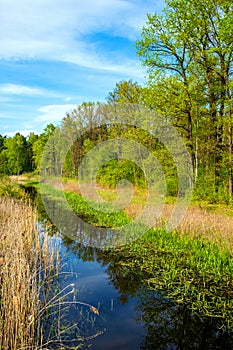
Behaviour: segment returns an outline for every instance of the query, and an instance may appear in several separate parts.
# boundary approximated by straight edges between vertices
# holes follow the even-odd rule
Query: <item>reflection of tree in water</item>
[[[178,304],[166,298],[161,292],[158,294],[148,288],[146,280],[150,277],[148,273],[143,272],[135,260],[133,266],[128,263],[132,258],[119,252],[99,250],[91,247],[85,247],[78,243],[64,237],[63,241],[67,248],[72,250],[77,256],[85,261],[98,261],[106,270],[110,280],[114,286],[119,292],[119,301],[127,304],[128,298],[137,297],[136,308],[137,314],[136,321],[143,323],[147,334],[141,346],[142,350],[166,349],[173,350],[227,350],[233,348],[233,333],[230,331],[225,331],[221,328],[222,324],[221,320],[209,317],[201,318],[197,315],[193,314],[184,304]]]
[[[111,282],[119,293],[119,301],[126,304],[130,298],[137,297],[136,308],[137,313],[136,320],[143,323],[147,334],[141,346],[142,350],[162,349],[178,350],[224,350],[233,349],[233,335],[232,331],[225,331],[221,328],[223,320],[211,317],[206,317],[201,319],[198,315],[194,315],[184,304],[178,304],[168,299],[160,291],[158,295],[156,292],[149,289],[147,281],[151,276],[148,272],[141,269],[141,262],[137,256],[133,257],[122,250],[103,250],[84,245],[64,236],[63,241],[64,245],[76,255],[80,259],[84,261],[97,261],[105,268]],[[39,206],[40,216],[48,224],[49,220],[43,208],[42,202]],[[51,233],[55,232],[55,227],[51,225]]]
[[[57,227],[52,223],[44,207],[40,194],[39,195],[38,191],[34,198],[34,200],[36,204],[38,215],[38,220],[41,226],[46,230],[49,235],[53,235],[57,233],[58,231]]]
[[[147,350],[151,350],[158,349],[163,350],[167,349],[172,350],[223,350],[232,349],[233,345],[233,336],[232,332],[228,332],[220,329],[221,323],[216,319],[208,317],[201,319],[196,315],[195,315],[183,304],[179,305],[167,299],[161,295],[158,295],[151,291],[142,288],[137,295],[138,299],[136,308],[138,311],[138,315],[137,320],[144,323],[147,331],[147,334],[140,349]]]
[[[110,280],[119,293],[119,300],[123,303],[127,303],[128,299],[135,296],[138,291],[141,287],[143,281],[150,276],[139,269],[132,269],[132,266],[127,263],[128,257],[126,256],[122,257],[122,255],[117,253],[113,250],[103,250],[87,246],[86,247],[79,243],[73,241],[67,237],[63,237],[63,242],[66,246],[69,249],[80,259],[84,261],[95,261],[100,262],[101,266],[106,267],[106,272],[108,275]]]

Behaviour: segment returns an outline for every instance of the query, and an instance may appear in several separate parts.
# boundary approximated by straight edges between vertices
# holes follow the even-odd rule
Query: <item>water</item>
[[[76,291],[75,301],[80,301],[95,307],[99,310],[99,315],[95,315],[88,306],[78,305],[70,307],[65,319],[73,324],[79,323],[78,334],[87,339],[81,342],[83,349],[88,349],[89,345],[94,350],[140,350],[164,349],[169,350],[209,349],[224,350],[233,349],[233,337],[232,332],[222,330],[220,321],[211,317],[202,319],[195,315],[183,304],[178,305],[161,293],[156,293],[148,288],[146,282],[146,277],[139,271],[124,268],[119,262],[119,256],[96,249],[85,247],[62,236],[56,236],[55,240],[59,241],[60,245],[63,268],[63,272],[71,272],[60,279],[60,289],[72,284]],[[74,300],[73,294],[69,300]],[[72,333],[68,339],[73,339]]]
[[[124,299],[117,289],[109,279],[106,266],[97,261],[97,255],[93,261],[93,256],[85,259],[77,256],[70,248],[66,246],[65,252],[63,249],[64,259],[66,266],[62,269],[72,271],[72,275],[67,278],[62,284],[63,286],[68,283],[73,283],[77,291],[76,299],[89,304],[99,309],[99,314],[96,318],[96,324],[97,332],[103,330],[103,334],[98,336],[91,341],[92,345],[91,349],[110,349],[108,350],[119,349],[125,350],[132,349],[140,349],[140,345],[145,337],[145,331],[142,323],[136,321],[136,313],[135,306],[137,298],[125,295]],[[94,334],[93,329],[89,329],[89,335]],[[84,249],[83,247],[82,254]]]
[[[62,262],[62,273],[59,278],[59,290],[66,288],[64,293],[73,290],[66,300],[72,302],[62,317],[62,327],[71,331],[58,336],[64,340],[66,345],[79,345],[81,349],[106,350],[150,350],[154,349],[169,350],[228,350],[233,349],[233,332],[223,328],[221,320],[211,317],[206,317],[202,319],[197,315],[193,314],[184,304],[177,304],[167,298],[163,293],[150,290],[147,281],[147,276],[140,270],[134,269],[128,265],[122,264],[120,256],[113,252],[109,253],[105,251],[84,246],[58,233],[53,236],[53,242],[59,243]],[[38,205],[42,230],[48,219],[40,202]],[[50,225],[50,235],[56,233],[56,228]],[[92,311],[91,307],[98,308],[99,315]],[[49,349],[59,349],[54,342]],[[50,322],[57,322],[56,318]],[[77,325],[74,329],[68,328]],[[52,328],[50,323],[48,329]]]

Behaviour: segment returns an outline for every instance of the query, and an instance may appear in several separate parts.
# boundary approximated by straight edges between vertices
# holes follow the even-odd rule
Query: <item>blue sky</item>
[[[141,30],[146,21],[146,14],[161,11],[164,5],[164,0],[34,0],[0,0],[0,21],[1,25],[0,36],[0,134],[11,136],[20,131],[25,136],[32,132],[40,133],[48,123],[58,124],[68,111],[72,110],[78,105],[85,101],[99,101],[104,102],[109,91],[113,90],[118,81],[131,79],[143,84],[145,75],[135,51],[135,42],[140,36]]]

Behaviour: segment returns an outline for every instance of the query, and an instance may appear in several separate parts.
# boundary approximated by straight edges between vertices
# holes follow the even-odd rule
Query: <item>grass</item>
[[[232,280],[233,274],[233,259],[229,252],[221,250],[217,245],[209,242],[205,242],[201,239],[196,240],[189,237],[180,235],[176,233],[167,233],[163,229],[151,230],[139,240],[114,252],[118,256],[119,266],[140,272],[144,275],[148,288],[152,289],[179,304],[183,303],[189,307],[192,311],[200,317],[207,317],[218,318],[222,320],[222,326],[233,328],[233,319],[232,315],[233,299],[233,284]]]
[[[191,238],[201,239],[218,244],[223,250],[228,249],[233,255],[233,206],[220,204],[210,204],[206,202],[202,202],[192,201],[183,220],[177,228],[177,232],[182,235],[186,235]],[[58,190],[63,190],[66,194],[66,195],[74,209],[79,214],[79,208],[83,207],[82,213],[84,213],[85,209],[87,214],[90,210],[90,206],[88,209],[87,202],[84,204],[85,200],[81,196],[77,180],[71,179],[63,179],[62,188],[59,180],[54,177],[48,184]],[[124,209],[124,215],[120,214],[123,224],[128,220],[129,221],[133,220],[138,217],[143,209],[147,199],[147,190],[134,187],[134,195],[131,201]],[[175,199],[168,197],[164,205],[163,210],[156,227],[164,227],[169,218],[174,207]],[[117,193],[115,189],[105,187],[97,184],[96,187],[97,192],[106,202],[106,206],[117,199]],[[97,212],[92,224],[107,226],[113,224],[115,219],[103,220],[104,215],[98,218]],[[31,184],[32,179],[30,180],[25,180],[25,183]],[[37,186],[38,182],[33,185]],[[119,219],[118,225],[121,220],[119,217]],[[77,194],[80,196],[74,196]],[[119,212],[116,214],[119,216]]]
[[[13,350],[26,349],[38,349],[41,345],[42,334],[40,332],[40,318],[38,318],[38,314],[41,307],[40,297],[41,291],[41,282],[40,275],[43,270],[44,281],[49,277],[54,269],[53,258],[49,252],[45,241],[41,246],[36,225],[36,213],[34,209],[23,202],[8,198],[0,198],[0,218],[1,222],[0,233],[0,252],[1,252],[0,265],[0,349],[9,349]]]
[[[233,220],[231,207],[213,206],[201,203],[192,203],[188,210],[184,219],[175,232],[167,233],[163,227],[170,216],[174,204],[170,200],[164,207],[160,222],[160,229],[151,229],[140,239],[127,246],[113,250],[113,254],[119,257],[119,265],[131,271],[137,269],[144,274],[148,287],[165,295],[179,304],[184,303],[195,313],[202,317],[209,317],[221,319],[223,327],[228,326],[233,329],[232,309],[233,305],[233,260],[232,256],[233,250]],[[142,208],[144,199],[140,200],[140,191],[136,192],[136,195],[131,204],[126,208],[125,212],[119,211],[119,217],[106,213],[95,212],[79,193],[74,193],[70,184],[69,191],[65,193],[71,206],[79,215],[86,214],[92,224],[97,225],[104,225],[112,227],[121,225],[136,217]],[[107,195],[103,187],[98,190],[107,201],[115,200],[115,193],[111,190]],[[56,197],[60,191],[53,189],[52,196]]]
[[[69,205],[74,211],[77,215],[85,221],[95,226],[108,227],[118,227],[126,224],[129,222],[129,218],[125,212],[121,210],[116,211],[111,205],[110,203],[97,203],[90,200],[85,200],[82,195],[78,193],[68,192],[64,191],[65,196]],[[51,185],[46,183],[47,184],[41,184],[40,188],[41,192],[47,195],[52,199],[57,201],[57,204],[61,199],[61,191],[56,185],[55,188]]]

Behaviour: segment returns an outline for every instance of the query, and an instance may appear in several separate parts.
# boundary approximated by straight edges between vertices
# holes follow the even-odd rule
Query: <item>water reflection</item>
[[[218,350],[223,349],[232,349],[233,341],[233,337],[232,332],[225,331],[220,328],[221,324],[218,320],[209,318],[200,319],[197,315],[192,314],[188,308],[184,305],[178,305],[167,299],[161,295],[155,295],[153,292],[142,290],[138,293],[137,309],[139,310],[138,322],[143,322],[147,330],[147,334],[141,346],[141,349],[146,350],[161,349],[159,350],[172,349],[189,350],[214,349]]]
[[[233,349],[233,332],[227,329],[227,324],[224,329],[221,319],[210,317],[201,318],[195,314],[183,304],[178,304],[169,299],[161,292],[157,293],[149,288],[147,281],[151,276],[137,266],[136,257],[133,266],[129,264],[129,257],[120,250],[103,250],[95,248],[76,242],[68,237],[62,236],[62,244],[66,253],[66,260],[72,267],[74,274],[81,274],[78,279],[72,277],[61,283],[76,283],[79,291],[79,298],[86,298],[90,304],[98,303],[102,318],[96,321],[101,323],[101,327],[106,327],[106,332],[99,337],[91,340],[93,350],[112,349],[122,350],[131,349],[135,350],[139,349],[146,350],[158,349],[165,350],[192,350]],[[50,223],[39,197],[37,203],[41,221],[52,235],[56,232],[56,228]],[[71,310],[70,321],[74,315]]]
[[[98,261],[104,267],[109,279],[119,293],[118,299],[122,304],[126,304],[135,297],[135,303],[136,315],[133,316],[136,321],[143,324],[146,334],[139,348],[144,350],[155,349],[181,349],[187,350],[196,349],[233,349],[233,335],[232,331],[222,329],[222,320],[209,317],[201,318],[193,313],[184,305],[175,303],[160,292],[159,294],[149,289],[146,281],[149,276],[138,269],[132,269],[123,262],[128,260],[126,256],[112,252],[106,252],[92,248],[85,247],[64,238],[63,242],[72,252],[85,261]]]

